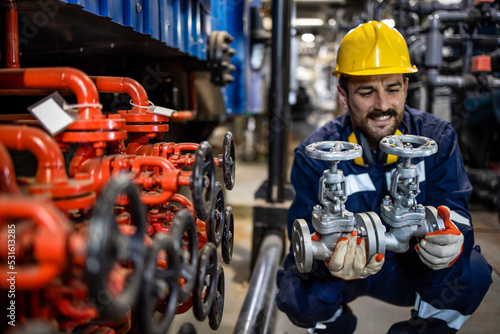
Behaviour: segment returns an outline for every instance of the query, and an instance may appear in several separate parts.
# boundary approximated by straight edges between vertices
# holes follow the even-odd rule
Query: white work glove
[[[434,270],[438,270],[452,266],[454,262],[458,259],[463,249],[464,236],[456,226],[450,221],[450,208],[443,206],[437,208],[439,216],[443,219],[446,229],[442,231],[437,231],[426,234],[424,238],[415,247],[421,260],[430,268]]]
[[[336,277],[346,280],[362,279],[377,273],[382,267],[385,261],[385,257],[381,254],[375,254],[367,265],[366,249],[365,240],[361,238],[357,238],[357,232],[355,230],[345,237],[340,238],[334,250],[330,261],[326,262],[331,274]]]

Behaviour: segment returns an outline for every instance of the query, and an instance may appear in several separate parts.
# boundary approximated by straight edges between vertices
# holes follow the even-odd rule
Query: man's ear
[[[337,86],[338,95],[339,101],[342,107],[347,110],[348,108],[347,98],[347,94],[343,88],[339,86]]]

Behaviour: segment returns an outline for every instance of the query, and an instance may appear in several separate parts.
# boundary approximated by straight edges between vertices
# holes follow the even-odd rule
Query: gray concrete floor
[[[215,333],[231,334],[234,330],[242,305],[248,289],[248,282],[250,278],[250,265],[253,221],[252,210],[254,203],[254,195],[257,189],[267,177],[267,162],[247,162],[237,161],[235,188],[226,195],[226,205],[233,206],[235,217],[235,242],[232,262],[228,265],[224,265],[226,290],[224,311],[221,325]],[[467,334],[497,334],[500,314],[500,224],[497,213],[479,209],[471,212],[474,220],[476,243],[481,246],[482,253],[494,268],[493,283],[488,293],[479,308],[458,333]],[[369,297],[362,297],[349,304],[358,318],[358,325],[355,333],[385,333],[392,324],[409,318],[411,307],[399,307],[388,304]],[[196,321],[190,309],[187,313],[177,315],[168,333],[175,334],[183,323],[190,322],[194,325],[198,333],[213,333],[206,320],[202,322]],[[278,312],[274,334],[305,334],[306,330],[294,326],[283,313]]]

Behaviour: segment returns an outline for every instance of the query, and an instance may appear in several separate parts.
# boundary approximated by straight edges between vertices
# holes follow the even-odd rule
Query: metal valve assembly
[[[307,157],[330,162],[330,169],[325,170],[319,182],[319,200],[322,206],[318,205],[313,208],[311,222],[315,233],[311,235],[307,222],[303,219],[294,220],[292,236],[292,246],[297,267],[301,273],[311,272],[314,260],[329,261],[339,239],[355,230],[366,242],[368,260],[378,253],[384,255],[386,251],[405,252],[409,247],[409,240],[413,237],[421,237],[430,232],[444,229],[444,222],[439,216],[435,207],[418,204],[416,198],[420,192],[419,187],[419,172],[416,166],[411,163],[411,159],[429,156],[437,152],[438,147],[434,140],[425,137],[412,135],[393,135],[381,139],[379,146],[383,152],[403,158],[403,162],[398,164],[391,178],[390,195],[385,196],[381,205],[381,217],[375,212],[352,213],[345,208],[347,198],[344,173],[337,167],[340,161],[352,160],[362,155],[361,145],[340,141],[328,141],[312,143],[306,147]],[[383,222],[388,226],[389,232]]]

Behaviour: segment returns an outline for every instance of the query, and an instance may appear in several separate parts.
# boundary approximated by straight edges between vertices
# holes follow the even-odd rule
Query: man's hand
[[[434,270],[438,270],[452,266],[455,261],[457,260],[463,249],[464,236],[456,226],[450,221],[450,209],[444,206],[441,206],[437,208],[439,214],[444,221],[446,229],[442,231],[437,231],[426,234],[424,238],[414,247],[419,254],[420,259],[430,268]]]
[[[365,240],[361,238],[357,238],[357,233],[355,230],[346,236],[339,239],[330,260],[327,264],[330,271],[333,276],[346,280],[361,279],[377,273],[382,267],[385,261],[383,254],[375,254],[367,265]]]

